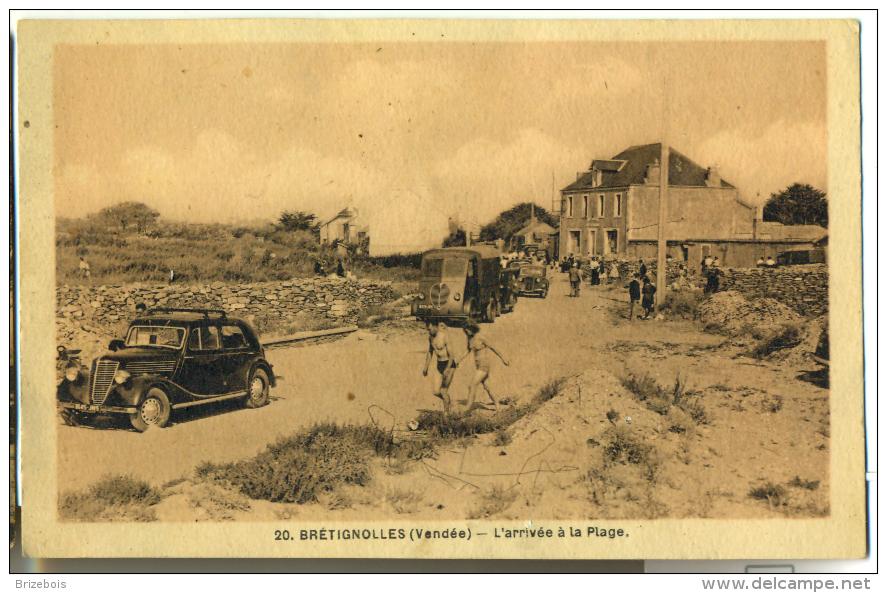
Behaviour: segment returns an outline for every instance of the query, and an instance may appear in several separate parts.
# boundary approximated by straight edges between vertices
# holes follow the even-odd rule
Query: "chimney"
[[[659,159],[656,159],[653,164],[647,166],[645,181],[646,184],[660,184],[660,163]]]
[[[707,187],[721,188],[721,179],[719,173],[718,166],[716,163],[714,166],[707,169],[705,182]]]

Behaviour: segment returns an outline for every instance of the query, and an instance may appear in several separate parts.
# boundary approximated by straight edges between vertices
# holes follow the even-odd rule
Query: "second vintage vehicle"
[[[268,404],[269,388],[275,385],[274,373],[255,332],[249,324],[220,310],[200,309],[154,309],[132,321],[123,340],[112,340],[108,351],[93,361],[88,372],[76,363],[69,363],[57,392],[58,407],[68,424],[88,424],[97,416],[116,414],[127,415],[133,427],[142,433],[152,426],[164,427],[169,421],[172,410],[221,400],[240,399],[246,407],[255,408]]]
[[[456,321],[471,318],[492,322],[501,311],[500,256],[498,249],[486,244],[469,247],[455,247],[430,250],[423,255],[418,297],[412,302],[412,314],[422,320],[445,320]]]
[[[517,283],[518,290],[520,295],[535,295],[546,299],[549,289],[550,283],[546,276],[547,272],[546,267],[539,265],[528,265],[520,268]]]

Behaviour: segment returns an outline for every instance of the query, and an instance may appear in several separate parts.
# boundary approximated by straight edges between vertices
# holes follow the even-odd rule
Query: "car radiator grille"
[[[156,362],[133,362],[126,365],[125,370],[134,376],[139,375],[151,374],[166,375],[171,374],[174,370],[176,365],[176,361],[160,361]]]
[[[525,282],[525,290],[533,290],[534,288],[534,280],[532,279],[526,279]]]
[[[93,363],[92,376],[91,403],[98,405],[103,404],[108,395],[113,382],[113,378],[120,363],[113,361],[96,361]]]

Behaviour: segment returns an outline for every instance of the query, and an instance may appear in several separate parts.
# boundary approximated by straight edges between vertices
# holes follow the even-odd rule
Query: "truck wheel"
[[[154,386],[148,392],[138,407],[136,412],[130,414],[130,422],[135,429],[140,432],[145,432],[150,427],[155,427],[162,428],[166,426],[169,420],[171,409],[167,396],[163,390]]]
[[[249,408],[258,408],[267,404],[269,397],[269,384],[268,377],[264,370],[260,369],[255,369],[250,378],[248,385],[248,392],[245,401],[245,406]]]
[[[500,317],[502,313],[502,306],[501,308],[498,298],[495,302],[495,309],[494,311],[495,317]]]

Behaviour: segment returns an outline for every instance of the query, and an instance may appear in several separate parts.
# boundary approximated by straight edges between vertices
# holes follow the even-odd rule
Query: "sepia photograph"
[[[21,81],[22,233],[33,215],[35,238],[23,241],[23,276],[21,349],[39,352],[23,383],[22,419],[41,429],[23,445],[24,508],[39,488],[35,513],[63,537],[35,536],[34,550],[107,556],[108,544],[89,547],[105,529],[151,543],[123,555],[193,555],[188,543],[218,537],[217,527],[251,533],[227,554],[461,557],[620,557],[753,556],[759,533],[775,538],[821,533],[782,554],[851,557],[865,552],[862,409],[858,73],[853,77],[857,29],[839,21],[762,23],[751,31],[729,23],[491,23],[443,21],[258,21],[21,23],[20,78],[36,63],[42,74]],[[676,538],[689,527],[724,547]]]

